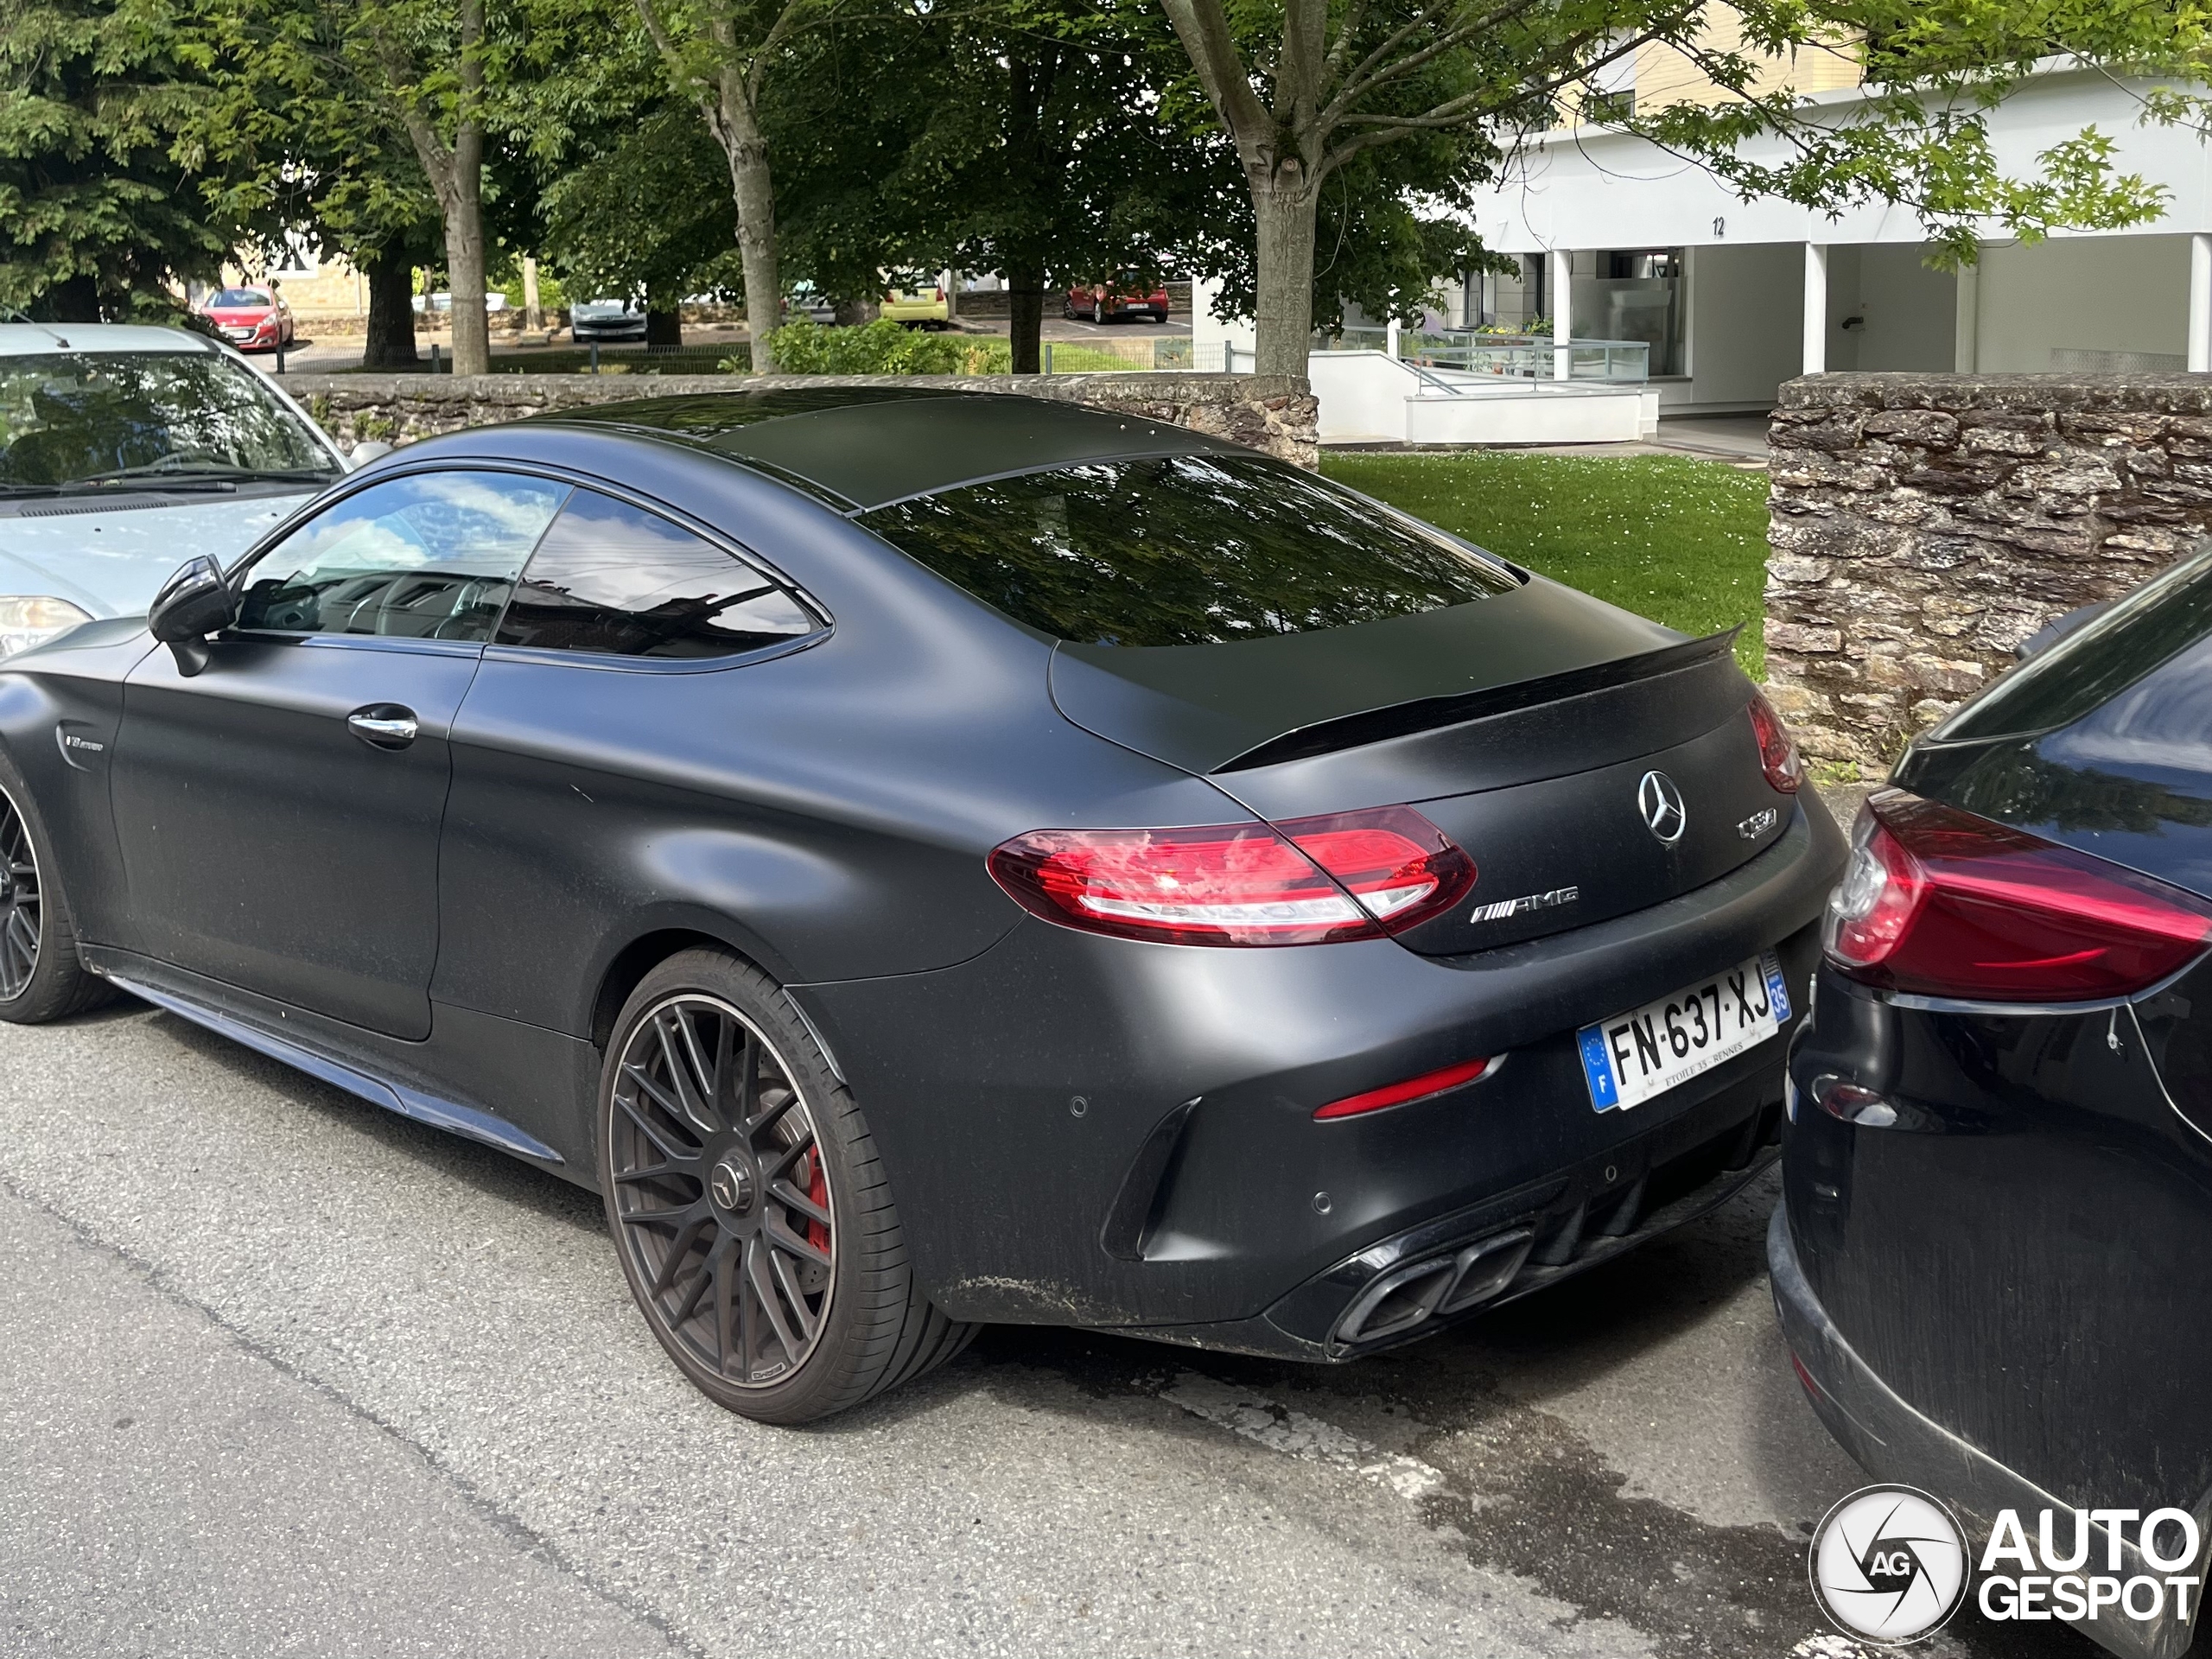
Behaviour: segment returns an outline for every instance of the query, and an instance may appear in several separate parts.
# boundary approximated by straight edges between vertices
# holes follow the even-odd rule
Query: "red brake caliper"
[[[807,1195],[813,1203],[826,1211],[828,1208],[828,1188],[825,1172],[817,1154],[810,1152],[805,1156],[808,1170]],[[817,1249],[828,1252],[830,1237],[828,1226],[820,1221],[810,1220],[808,1226],[808,1242]]]

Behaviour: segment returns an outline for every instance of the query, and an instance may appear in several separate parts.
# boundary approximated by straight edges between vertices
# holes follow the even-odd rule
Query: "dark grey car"
[[[118,984],[392,1108],[482,1139],[601,1192],[639,1306],[686,1374],[732,1409],[786,1422],[833,1412],[944,1358],[980,1320],[1071,1323],[1298,1359],[1343,1360],[1426,1333],[1576,1271],[1721,1200],[1773,1155],[1783,1066],[1842,843],[1723,638],[1694,641],[1556,585],[1293,467],[1184,429],[1027,397],[823,388],[632,403],[428,441],[348,480],[233,569],[188,569],[143,623],[95,624],[0,669],[0,776],[9,803],[15,955],[0,1018],[51,1019]]]

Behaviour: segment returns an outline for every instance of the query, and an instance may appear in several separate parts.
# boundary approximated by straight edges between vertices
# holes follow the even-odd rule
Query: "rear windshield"
[[[1171,647],[1295,633],[1440,609],[1507,592],[1520,581],[1511,569],[1419,524],[1286,464],[1259,457],[1207,455],[1094,462],[957,488],[864,512],[857,520],[960,588],[1032,627],[1069,643]]]
[[[2212,539],[2194,555],[2133,591],[2105,613],[2031,658],[1931,735],[1940,741],[1967,741],[2043,732],[2074,723],[2212,632]]]

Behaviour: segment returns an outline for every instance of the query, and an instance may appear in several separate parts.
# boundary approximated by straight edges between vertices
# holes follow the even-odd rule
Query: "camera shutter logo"
[[[1932,1635],[1950,1618],[1967,1597],[1969,1574],[1965,1536],[1956,1520],[1937,1500],[1910,1486],[1885,1485],[1865,1488],[1840,1502],[1819,1524],[1809,1550],[1809,1571],[1814,1593],[1826,1616],[1846,1635],[1878,1645],[1903,1645]]]

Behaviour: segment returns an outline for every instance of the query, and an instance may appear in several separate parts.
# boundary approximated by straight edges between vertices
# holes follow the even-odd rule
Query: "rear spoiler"
[[[1699,665],[1732,653],[1740,625],[1722,632],[1642,653],[1503,685],[1454,695],[1418,699],[1319,721],[1281,734],[1238,754],[1212,769],[1215,773],[1237,772],[1309,758],[1570,698]]]

